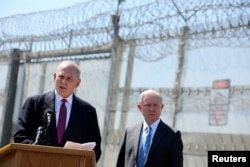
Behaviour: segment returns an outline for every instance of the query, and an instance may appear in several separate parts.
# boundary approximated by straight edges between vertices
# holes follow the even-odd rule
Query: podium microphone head
[[[47,128],[49,126],[51,122],[54,117],[54,115],[55,115],[53,110],[51,109],[46,109],[44,112],[44,123]]]

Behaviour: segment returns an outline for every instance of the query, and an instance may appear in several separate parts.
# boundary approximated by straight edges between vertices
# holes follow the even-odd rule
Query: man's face
[[[153,123],[155,121],[160,117],[162,109],[164,105],[162,103],[159,97],[160,96],[158,96],[154,94],[146,94],[143,98],[141,104],[140,102],[137,106],[138,108],[142,113],[146,122],[149,124]]]
[[[71,94],[73,93],[74,89],[78,87],[81,81],[77,75],[76,69],[74,67],[70,66],[62,66],[60,67],[59,67],[57,72],[55,73],[54,74],[54,78],[55,88],[60,96],[64,98],[66,98]]]

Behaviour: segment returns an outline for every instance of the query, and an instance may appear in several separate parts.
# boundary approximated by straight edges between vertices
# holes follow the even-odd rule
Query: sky
[[[1,0],[0,4],[0,18],[6,17],[19,14],[23,14],[41,11],[55,9],[59,9],[74,5],[78,3],[85,2],[89,0]]]

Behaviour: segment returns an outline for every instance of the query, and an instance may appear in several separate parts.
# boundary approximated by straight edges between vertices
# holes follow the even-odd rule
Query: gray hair
[[[144,99],[145,95],[149,94],[153,94],[159,97],[161,104],[163,102],[162,95],[161,97],[160,93],[154,90],[149,89],[149,90],[144,91],[140,94],[139,99],[139,101],[137,102],[142,103],[143,99]]]

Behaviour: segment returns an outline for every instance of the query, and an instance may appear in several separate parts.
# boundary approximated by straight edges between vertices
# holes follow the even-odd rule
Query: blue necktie
[[[144,167],[145,160],[148,153],[148,152],[150,145],[151,133],[151,129],[149,125],[148,127],[146,127],[143,133],[144,133],[144,135],[142,139],[142,144],[140,150],[139,148],[139,152],[137,164],[138,167]]]

